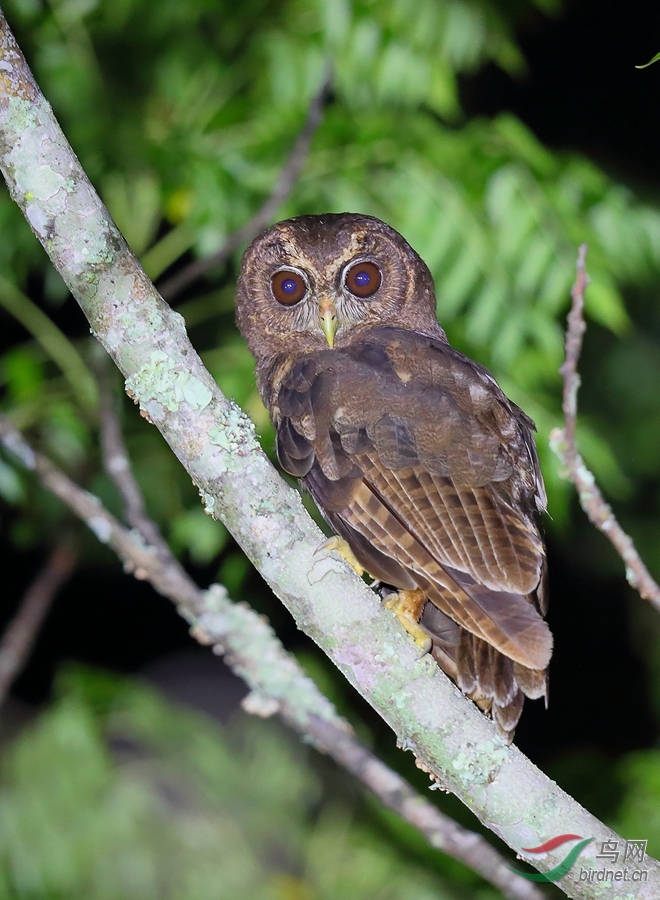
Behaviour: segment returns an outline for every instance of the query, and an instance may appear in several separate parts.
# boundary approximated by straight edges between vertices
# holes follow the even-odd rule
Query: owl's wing
[[[400,589],[420,588],[446,618],[479,641],[487,643],[524,669],[545,670],[549,661],[553,640],[541,615],[544,549],[535,518],[545,499],[529,419],[503,394],[488,372],[441,341],[394,328],[375,328],[345,350],[323,351],[295,363],[281,384],[277,399],[277,449],[282,466],[302,479],[329,522],[348,541],[358,559],[373,576]]]

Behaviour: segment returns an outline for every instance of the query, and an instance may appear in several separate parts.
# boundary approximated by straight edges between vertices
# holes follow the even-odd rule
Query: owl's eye
[[[301,274],[287,270],[281,270],[273,275],[271,279],[271,286],[272,292],[276,300],[281,304],[290,306],[295,304],[302,300],[307,291],[307,283]]]
[[[354,295],[361,298],[366,298],[371,296],[377,291],[380,286],[382,278],[381,272],[377,265],[371,262],[365,261],[353,265],[347,272],[345,278],[345,287]]]

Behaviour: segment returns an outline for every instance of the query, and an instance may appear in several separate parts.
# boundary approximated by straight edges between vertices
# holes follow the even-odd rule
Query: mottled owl
[[[506,397],[488,370],[451,347],[436,317],[436,298],[430,270],[401,235],[376,217],[345,213],[295,217],[270,227],[254,240],[244,255],[237,290],[237,322],[255,358],[258,388],[275,426],[277,456],[284,471],[299,478],[340,540],[333,545],[380,583],[381,594],[417,642],[481,709],[491,714],[502,736],[511,741],[525,698],[547,697],[547,670],[552,651],[552,635],[544,619],[546,554],[538,520],[547,503],[529,417]]]

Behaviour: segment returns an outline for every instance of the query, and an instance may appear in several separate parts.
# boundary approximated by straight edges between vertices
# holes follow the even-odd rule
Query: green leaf
[[[660,60],[660,52],[659,52],[648,62],[646,64],[635,66],[635,68],[639,69],[643,69],[651,65],[657,61]]]
[[[197,564],[207,564],[221,551],[227,540],[228,534],[224,526],[219,522],[214,520],[205,514],[202,507],[198,505],[179,516],[173,521],[171,529],[171,539],[175,549],[185,549]]]
[[[611,282],[594,278],[587,289],[586,300],[586,309],[591,318],[618,334],[623,333],[629,325],[630,321],[624,306],[619,292]]]
[[[24,499],[25,494],[21,480],[16,469],[0,459],[0,497],[7,502],[11,504],[17,504]]]

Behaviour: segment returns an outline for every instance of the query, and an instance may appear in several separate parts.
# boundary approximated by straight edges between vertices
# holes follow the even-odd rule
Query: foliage
[[[467,122],[460,107],[460,81],[488,61],[516,73],[525,67],[513,34],[517,15],[554,12],[552,0],[248,0],[240,4],[216,0],[7,0],[3,9],[79,157],[134,250],[154,279],[216,249],[258,209],[276,182],[329,58],[335,66],[335,88],[303,173],[278,215],[350,210],[378,215],[402,232],[428,263],[437,283],[439,317],[453,344],[492,368],[505,390],[535,418],[550,501],[550,528],[562,533],[583,565],[620,570],[620,562],[582,531],[546,442],[550,429],[559,422],[563,323],[579,243],[589,242],[588,332],[583,360],[579,440],[582,451],[657,575],[660,534],[660,306],[660,206],[576,154],[550,151],[511,114]],[[326,804],[321,782],[272,731],[257,724],[240,736],[166,710],[158,699],[137,689],[111,689],[112,703],[97,712],[101,689],[85,678],[70,683],[55,707],[22,736],[3,762],[1,807],[3,895],[19,897],[159,897],[164,878],[178,897],[218,897],[218,885],[227,885],[227,895],[299,900],[312,897],[450,897],[445,884],[419,873],[355,818],[347,800]],[[12,202],[0,197],[0,318],[4,339],[0,361],[1,406],[49,456],[119,513],[119,498],[99,462],[94,355],[85,321]],[[215,567],[234,597],[243,596],[248,565],[222,528],[203,515],[196,492],[162,441],[127,401],[121,413],[132,458],[150,512],[179,556]],[[253,386],[253,363],[232,321],[238,251],[227,265],[175,299],[195,343],[222,389],[252,414],[269,453],[273,433]],[[39,546],[59,527],[62,507],[0,456],[0,501],[8,539],[16,546]],[[618,823],[624,834],[647,836],[657,803],[658,760],[652,753],[623,765],[628,792]],[[645,654],[658,655],[656,626],[648,629]],[[99,560],[101,552],[91,535],[85,548],[87,560]]]
[[[632,754],[620,763],[620,775],[627,790],[617,817],[616,827],[620,833],[648,840],[648,853],[657,858],[660,851],[660,754],[656,749]]]
[[[500,5],[463,0],[323,3],[319,0],[253,1],[247,4],[163,3],[61,1],[49,7],[25,0],[8,4],[7,12],[40,82],[84,164],[130,242],[154,277],[188,253],[208,254],[250,217],[273,185],[329,56],[335,63],[337,89],[301,179],[280,212],[282,217],[304,212],[351,209],[379,215],[403,233],[430,264],[438,285],[439,315],[454,344],[492,367],[506,389],[537,419],[554,523],[566,522],[566,490],[546,449],[549,430],[557,422],[563,310],[572,278],[576,244],[590,243],[588,310],[593,319],[621,338],[630,324],[621,293],[627,284],[645,287],[660,271],[660,214],[582,158],[550,153],[514,118],[505,114],[492,121],[462,122],[456,78],[491,58],[511,70],[523,65]],[[5,197],[0,203],[0,224],[8,238],[0,249],[0,303],[30,334],[30,340],[17,339],[0,363],[6,407],[20,426],[34,430],[46,451],[73,470],[112,503],[114,491],[97,471],[93,379],[84,360],[89,356],[80,318],[12,203]],[[152,510],[176,548],[202,563],[214,558],[227,541],[196,513],[196,497],[159,441],[133,416],[126,416],[130,444]],[[217,273],[221,289],[190,296],[180,305],[193,337],[223,389],[253,414],[269,451],[273,447],[269,426],[253,387],[251,360],[232,322],[234,264],[228,273]],[[596,417],[582,427],[582,450],[606,488],[622,499],[631,493],[629,475],[606,444]],[[15,520],[14,539],[32,543],[43,536],[42,518],[23,513]],[[19,503],[31,493],[3,463],[0,491],[7,502]],[[27,287],[60,327],[54,325],[18,287]],[[166,478],[171,488],[166,495],[155,488]]]
[[[101,673],[75,671],[60,679],[59,700],[26,729],[4,754],[0,766],[0,892],[3,897],[102,900],[174,897],[184,900],[260,898],[267,900],[332,900],[349,897],[359,900],[448,900],[459,897],[437,876],[424,873],[360,818],[348,797],[324,781],[309,764],[300,745],[268,724],[242,717],[223,729],[201,714],[173,708],[151,690]],[[492,888],[480,887],[478,877],[464,873],[473,895],[485,900],[498,896]]]
[[[660,60],[660,53],[656,53],[646,64],[639,65],[634,68],[642,69],[646,68],[659,60]]]

